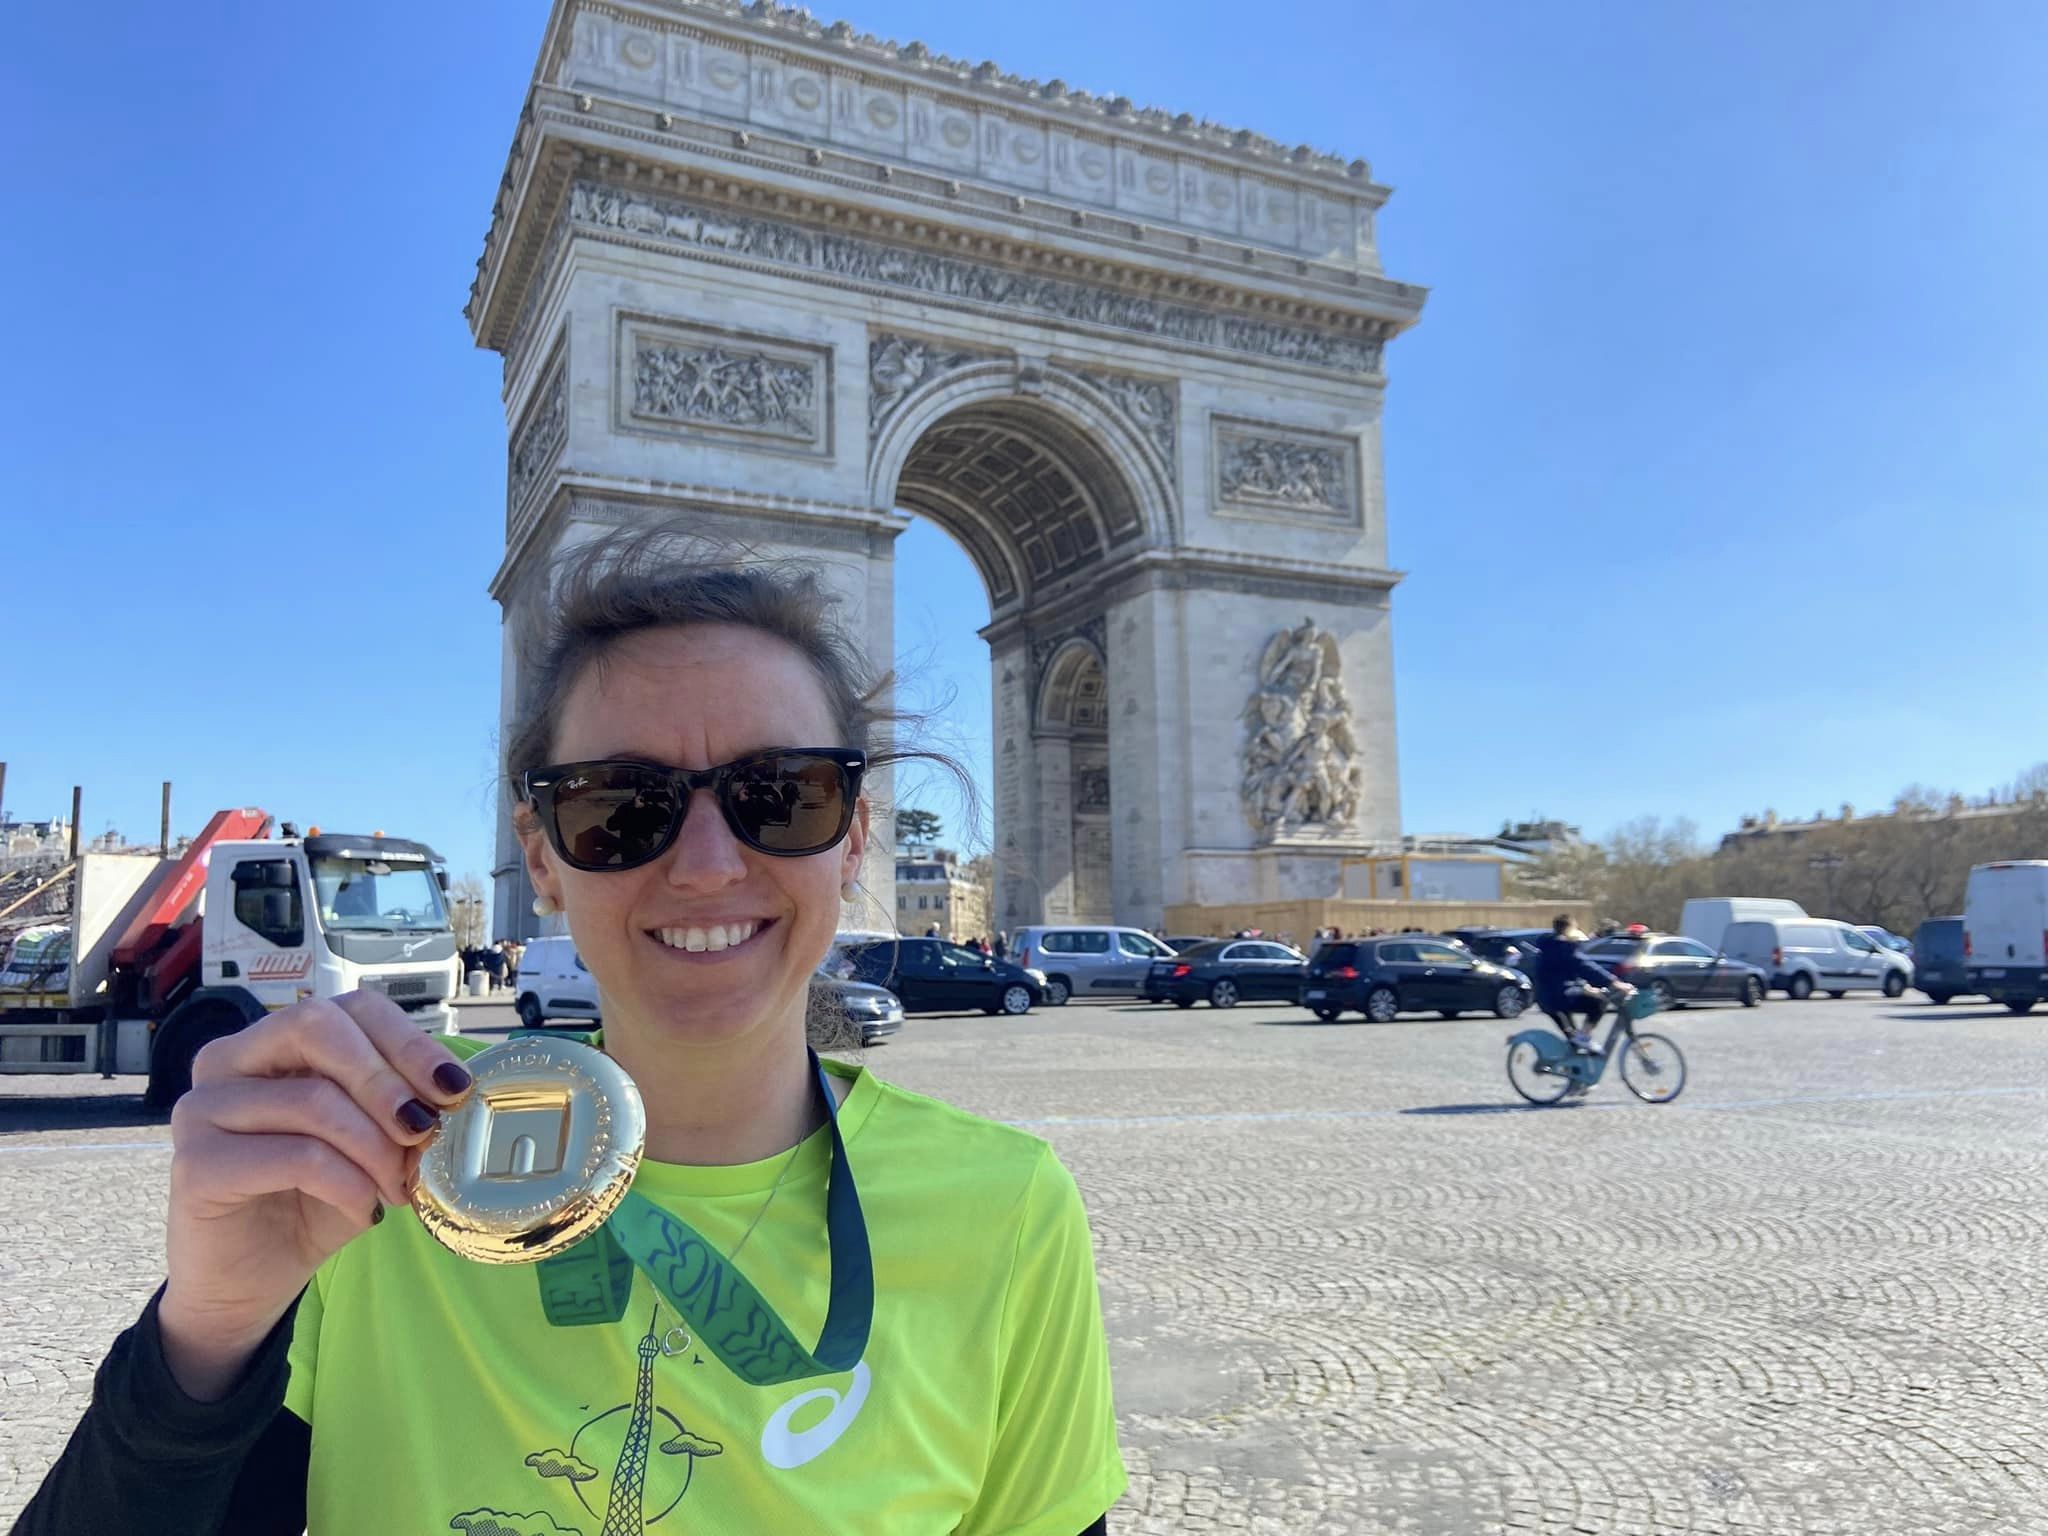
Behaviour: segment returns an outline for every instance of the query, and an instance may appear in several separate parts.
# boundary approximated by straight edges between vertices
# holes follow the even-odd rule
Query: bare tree
[[[451,918],[458,949],[468,949],[482,947],[485,934],[485,894],[481,880],[472,872],[452,882],[449,891]]]

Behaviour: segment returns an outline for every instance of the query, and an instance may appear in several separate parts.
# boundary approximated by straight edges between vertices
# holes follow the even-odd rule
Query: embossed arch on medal
[[[601,1226],[627,1194],[640,1161],[645,1134],[645,1113],[637,1088],[623,1070],[604,1053],[572,1041],[524,1039],[489,1048],[468,1060],[476,1087],[425,1148],[412,1202],[428,1232],[449,1249],[475,1261],[498,1264],[535,1262],[567,1249]]]

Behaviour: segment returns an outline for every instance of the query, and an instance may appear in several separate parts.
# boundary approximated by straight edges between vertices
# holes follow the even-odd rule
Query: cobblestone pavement
[[[2048,1021],[1978,1007],[1826,999],[1685,1011],[1659,1024],[1686,1048],[1692,1083],[1676,1106],[1644,1107],[1611,1081],[1576,1108],[1518,1109],[1502,1073],[1506,1027],[1492,1019],[1322,1026],[1289,1008],[1070,1007],[1021,1020],[919,1019],[868,1059],[885,1077],[1046,1134],[1080,1178],[1095,1228],[1131,1488],[1112,1529],[1129,1533],[1901,1533],[2048,1532],[2048,1242],[2040,1216],[2048,1179]],[[159,1272],[166,1129],[117,1084],[17,1078],[0,1087],[0,1524],[17,1510],[70,1430],[106,1341],[133,1316]]]

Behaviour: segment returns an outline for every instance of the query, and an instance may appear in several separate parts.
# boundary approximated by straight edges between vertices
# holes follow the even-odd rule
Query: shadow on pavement
[[[2037,1022],[2048,1021],[2048,1013],[2016,1014],[2002,1004],[1952,1005],[1943,1006],[1930,1004],[1887,1013],[1881,1017],[1903,1021],[1922,1022],[1934,1020],[2018,1020],[2033,1017]]]
[[[1414,1107],[1399,1111],[1404,1115],[1427,1116],[1513,1114],[1541,1110],[1577,1109],[1582,1105],[1568,1100],[1550,1105],[1534,1105],[1521,1103],[1460,1104]]]
[[[0,1135],[127,1126],[148,1126],[168,1124],[169,1112],[144,1109],[140,1092],[132,1094],[107,1094],[64,1096],[0,1095]]]

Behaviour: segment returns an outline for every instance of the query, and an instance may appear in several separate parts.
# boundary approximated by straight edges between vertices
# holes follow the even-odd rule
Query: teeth
[[[705,927],[669,928],[656,931],[660,941],[669,947],[695,952],[718,952],[743,943],[754,935],[760,927],[759,922],[742,922]]]

